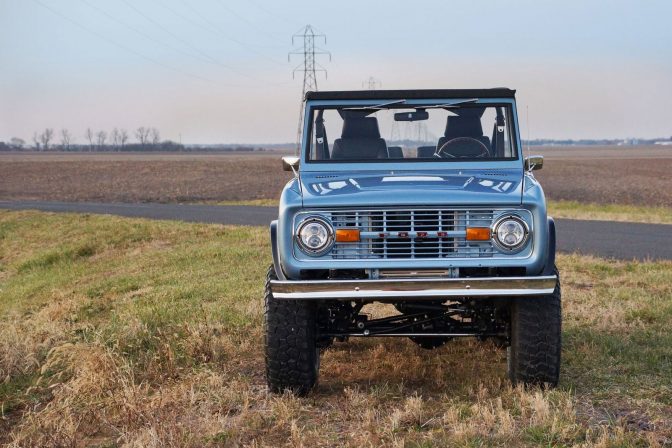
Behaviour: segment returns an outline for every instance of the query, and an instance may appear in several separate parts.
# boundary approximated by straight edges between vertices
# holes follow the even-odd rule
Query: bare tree
[[[158,129],[154,128],[151,128],[151,141],[153,145],[158,145],[160,142],[160,135]]]
[[[85,132],[85,138],[88,140],[89,144],[89,151],[93,151],[94,145],[94,134],[91,128],[87,128]]]
[[[121,135],[119,130],[115,127],[110,134],[111,142],[116,152],[117,149],[118,150],[120,143]]]
[[[120,144],[122,149],[123,149],[128,140],[129,137],[127,131],[124,129],[123,128],[120,132]]]
[[[22,139],[20,138],[14,137],[10,139],[10,144],[13,149],[17,149],[18,150],[22,149],[26,142]]]
[[[137,139],[142,146],[145,146],[148,142],[149,140],[150,128],[140,127],[136,130],[135,134]]]
[[[61,129],[60,138],[62,149],[67,150],[71,149],[70,148],[71,140],[72,140],[70,132],[67,129],[63,128],[65,129]]]
[[[49,145],[53,137],[54,133],[53,129],[49,128],[46,128],[42,133],[39,138],[43,148],[45,151],[49,149]]]
[[[96,134],[97,142],[99,150],[103,150],[104,145],[107,137],[107,133],[105,131],[101,130]]]
[[[34,132],[32,139],[34,143],[34,146],[35,150],[39,151],[41,147],[40,142],[40,138],[37,132]]]

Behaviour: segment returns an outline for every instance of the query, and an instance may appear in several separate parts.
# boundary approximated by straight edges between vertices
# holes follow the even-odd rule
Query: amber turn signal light
[[[489,240],[491,236],[489,228],[485,227],[471,227],[466,229],[466,240],[471,241],[484,241]]]
[[[336,229],[336,236],[335,238],[336,242],[360,242],[360,229]]]

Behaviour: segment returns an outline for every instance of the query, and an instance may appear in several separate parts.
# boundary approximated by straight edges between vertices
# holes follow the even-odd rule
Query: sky
[[[291,74],[303,59],[287,54],[302,41],[291,37],[309,23],[327,37],[318,45],[332,54],[317,57],[328,73],[318,73],[319,90],[359,90],[370,76],[376,78],[383,89],[508,87],[517,89],[522,138],[668,138],[672,133],[672,3],[668,0],[629,1],[451,0],[376,1],[168,0],[0,0],[0,141],[17,136],[29,141],[36,130],[69,128],[76,142],[84,143],[85,128],[109,131],[115,127],[133,130],[140,126],[157,127],[163,138],[186,143],[274,143],[294,141],[300,106],[303,73]]]

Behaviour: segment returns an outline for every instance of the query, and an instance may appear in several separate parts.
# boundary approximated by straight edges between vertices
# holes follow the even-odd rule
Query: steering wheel
[[[490,153],[486,145],[478,139],[470,137],[456,137],[444,143],[434,154],[435,157],[442,158],[484,158],[489,157]],[[463,155],[458,155],[448,152],[448,147],[460,144],[463,148],[467,148]]]

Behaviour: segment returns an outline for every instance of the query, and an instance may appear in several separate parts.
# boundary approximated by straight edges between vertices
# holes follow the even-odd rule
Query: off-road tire
[[[317,383],[319,367],[319,350],[316,343],[316,319],[315,304],[308,301],[290,300],[275,300],[270,287],[270,281],[278,279],[272,266],[268,270],[265,286],[265,355],[267,384],[272,393],[282,393],[287,390],[301,396],[306,395]]]
[[[513,384],[537,385],[555,387],[559,380],[561,353],[561,294],[559,274],[556,267],[554,272],[558,277],[555,289],[552,294],[541,297],[516,298],[511,303],[511,323],[510,327],[511,343],[508,349],[508,371],[509,377]]]

